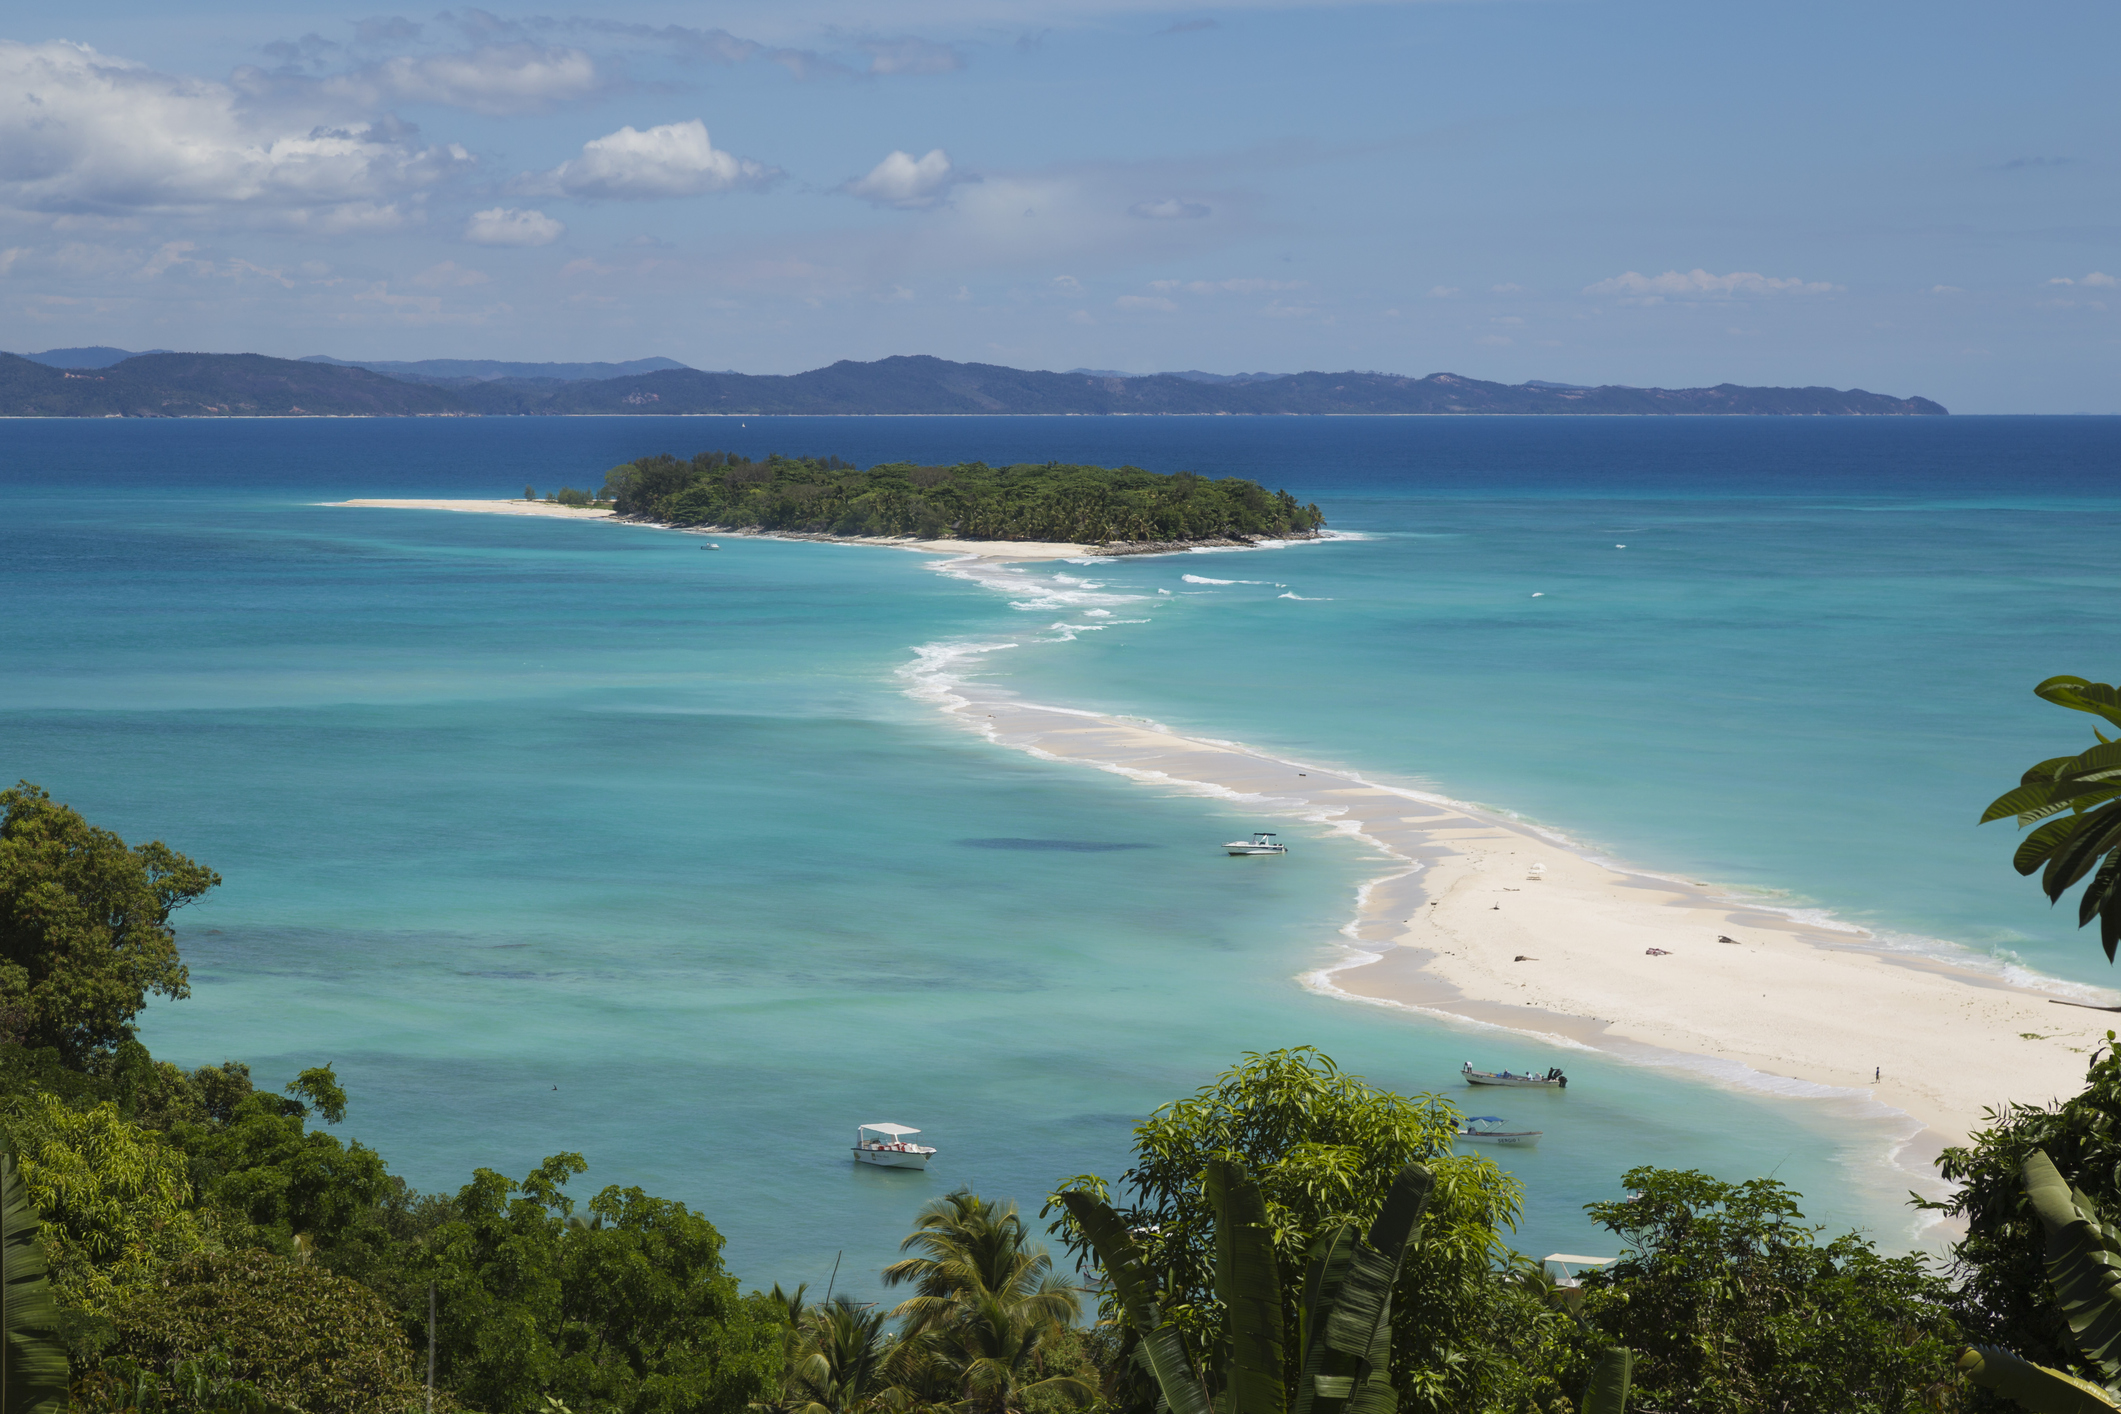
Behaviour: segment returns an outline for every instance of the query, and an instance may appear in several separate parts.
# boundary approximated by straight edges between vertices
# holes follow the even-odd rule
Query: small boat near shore
[[[1463,1063],[1461,1073],[1468,1084],[1478,1086],[1500,1086],[1505,1087],[1566,1089],[1569,1081],[1559,1067],[1553,1067],[1543,1075],[1527,1073],[1477,1071],[1468,1061]]]
[[[1285,855],[1288,851],[1288,846],[1277,841],[1274,832],[1254,832],[1250,841],[1234,841],[1226,843],[1224,847],[1230,856],[1268,855]]]
[[[1504,1121],[1496,1116],[1468,1116],[1456,1133],[1457,1138],[1464,1141],[1492,1143],[1512,1147],[1536,1147],[1543,1134],[1543,1130],[1511,1131],[1502,1128]]]
[[[938,1151],[934,1148],[909,1142],[911,1137],[920,1134],[920,1130],[892,1123],[872,1123],[858,1126],[853,1152],[855,1161],[885,1167],[925,1169],[930,1158]]]

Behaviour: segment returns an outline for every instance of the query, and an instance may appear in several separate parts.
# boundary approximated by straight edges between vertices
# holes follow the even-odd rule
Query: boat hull
[[[1231,845],[1225,847],[1230,856],[1281,855],[1287,852],[1286,847],[1263,847]]]
[[[1536,1147],[1544,1131],[1516,1132],[1499,1132],[1485,1133],[1461,1131],[1455,1136],[1459,1141],[1487,1143],[1508,1147]]]
[[[1488,1075],[1469,1074],[1464,1077],[1469,1085],[1514,1088],[1538,1088],[1563,1089],[1562,1082],[1541,1077],[1504,1077]]]
[[[883,1167],[925,1169],[935,1150],[931,1149],[891,1150],[875,1150],[856,1147],[853,1151],[855,1161]]]

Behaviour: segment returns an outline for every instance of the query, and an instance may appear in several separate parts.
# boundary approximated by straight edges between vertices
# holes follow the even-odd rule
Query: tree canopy
[[[188,978],[168,922],[170,914],[220,883],[217,874],[156,841],[132,849],[115,833],[94,826],[26,780],[0,794],[0,1024],[25,1048],[54,1047],[73,1065],[110,1052],[133,1033],[133,1021],[151,993],[177,999],[188,995]]]
[[[684,461],[665,453],[620,465],[607,473],[604,491],[620,514],[675,524],[849,535],[1079,543],[1196,541],[1310,533],[1325,524],[1319,509],[1240,478],[1209,479],[1191,472],[1163,475],[1132,467],[1111,468],[1053,463],[993,467],[977,462],[941,467],[888,462],[863,471],[835,457],[793,458],[772,454],[760,461],[714,450]]]
[[[1521,1187],[1487,1159],[1451,1153],[1459,1113],[1438,1095],[1400,1096],[1346,1074],[1316,1048],[1253,1053],[1195,1094],[1162,1107],[1136,1128],[1135,1162],[1118,1180],[1119,1197],[1100,1176],[1083,1175],[1066,1183],[1111,1202],[1155,1273],[1164,1319],[1185,1331],[1196,1368],[1213,1368],[1210,1347],[1224,1320],[1214,1289],[1214,1213],[1201,1181],[1209,1159],[1226,1154],[1242,1157],[1262,1192],[1284,1287],[1283,1309],[1296,1311],[1310,1245],[1323,1233],[1350,1221],[1365,1229],[1375,1220],[1397,1171],[1415,1160],[1431,1168],[1437,1179],[1418,1245],[1409,1252],[1393,1295],[1393,1384],[1405,1408],[1447,1410],[1477,1407],[1499,1375],[1481,1332],[1500,1290],[1491,1273],[1508,1254],[1501,1235],[1520,1215]],[[1055,1225],[1068,1247],[1092,1266],[1096,1258],[1084,1234],[1064,1215]],[[1128,1395],[1137,1408],[1153,1407],[1154,1390],[1136,1380]]]

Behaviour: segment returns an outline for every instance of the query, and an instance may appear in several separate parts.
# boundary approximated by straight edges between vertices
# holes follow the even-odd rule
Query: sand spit
[[[2090,1050],[2120,1018],[2049,1003],[2051,994],[1980,970],[1888,948],[1863,931],[1818,926],[1690,884],[1618,868],[1566,848],[1536,829],[1417,791],[1377,785],[1353,774],[1276,759],[1233,743],[1186,738],[1157,726],[1019,702],[1003,692],[961,682],[939,661],[911,671],[914,688],[1002,745],[1123,774],[1146,784],[1248,802],[1266,826],[1276,817],[1312,820],[1357,838],[1396,862],[1361,890],[1345,957],[1302,978],[1306,986],[1356,999],[1537,1035],[1752,1088],[1850,1101],[1875,1117],[1886,1107],[1908,1115],[1909,1162],[1979,1128],[1983,1107],[2075,1094]],[[1467,1056],[1480,1064],[1524,1064],[1502,1040],[1467,1037]],[[1275,867],[1274,859],[1232,860],[1232,868]]]
[[[924,540],[907,537],[870,537],[766,531],[709,526],[679,527],[632,519],[621,520],[610,510],[561,506],[553,503],[515,500],[364,498],[324,504],[339,507],[437,510],[461,512],[606,520],[729,537],[783,539],[847,545],[863,545],[1002,561],[1033,561],[1185,553],[1200,547],[1238,549],[1272,548],[1287,542],[1280,540],[1255,543],[1238,540],[1211,540],[1196,542],[1119,542],[1100,546],[1052,542],[965,540]],[[1313,533],[1291,536],[1289,541],[1330,538]]]

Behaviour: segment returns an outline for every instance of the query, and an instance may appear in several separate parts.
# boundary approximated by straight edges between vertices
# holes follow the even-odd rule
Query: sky
[[[92,344],[370,359],[679,360],[696,367],[773,374],[905,352],[1044,369],[1451,372],[1508,382],[1827,385],[1934,398],[1959,412],[2121,412],[2121,248],[2114,65],[2121,9],[2109,3],[1626,3],[1621,0],[1245,0],[783,0],[684,5],[612,0],[579,10],[366,10],[295,0],[264,4],[115,0],[85,8],[18,5],[0,26],[0,347],[20,352]]]

